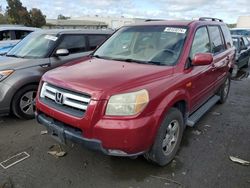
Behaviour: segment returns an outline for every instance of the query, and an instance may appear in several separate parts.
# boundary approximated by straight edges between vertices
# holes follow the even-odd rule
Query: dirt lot
[[[52,188],[61,187],[125,187],[129,188],[160,187],[189,187],[196,188],[206,187],[245,188],[250,187],[250,166],[244,166],[234,163],[228,159],[230,155],[239,157],[246,160],[250,160],[250,78],[244,73],[237,79],[232,81],[230,97],[225,105],[217,105],[199,122],[195,128],[187,128],[181,148],[173,162],[164,168],[155,166],[149,163],[142,157],[132,160],[133,159],[109,157],[90,151],[76,145],[72,147],[62,146],[67,152],[66,156],[58,159],[52,156],[47,154],[50,146],[57,143],[47,135],[40,135],[40,132],[45,129],[34,121],[24,121],[18,120],[12,117],[4,117],[0,118],[0,161],[6,160],[7,158],[20,152],[25,151],[29,153],[31,157],[12,167],[6,170],[0,168],[0,188],[6,187],[25,188],[33,188],[48,187]]]

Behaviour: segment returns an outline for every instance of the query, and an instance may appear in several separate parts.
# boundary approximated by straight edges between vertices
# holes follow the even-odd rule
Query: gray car
[[[80,59],[89,55],[96,47],[110,36],[112,32],[107,30],[42,30],[31,33],[20,42],[4,56],[0,57],[0,114],[8,114],[12,112],[15,115],[20,118],[26,119],[30,119],[34,117],[35,105],[35,99],[38,86],[41,76],[47,71],[70,61]]]

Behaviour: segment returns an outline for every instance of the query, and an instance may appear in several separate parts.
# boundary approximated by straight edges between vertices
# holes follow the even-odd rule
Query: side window
[[[233,39],[233,44],[238,50],[239,47],[239,43],[238,45],[239,42],[237,38],[233,38],[232,41]]]
[[[91,51],[96,49],[96,47],[102,43],[107,37],[107,35],[88,35],[89,42],[89,46]]]
[[[76,53],[85,52],[86,50],[86,42],[85,35],[64,35],[62,40],[58,46],[57,49],[65,49],[69,50],[69,53],[72,54]]]
[[[221,28],[224,35],[225,40],[227,48],[231,48],[233,45],[232,39],[229,29],[226,27],[228,26],[222,25]]]
[[[243,37],[243,39],[245,46],[249,46],[249,42],[247,38],[245,37]]]
[[[26,37],[31,31],[17,30],[15,32],[16,39],[19,40],[20,40]]]
[[[5,31],[1,31],[0,34],[0,41],[4,41],[11,40],[11,31],[7,30]]]
[[[210,43],[208,34],[207,29],[206,27],[202,27],[198,29],[195,34],[191,50],[190,54],[190,58],[193,58],[196,53],[206,53],[210,52]]]
[[[218,26],[209,26],[208,28],[210,35],[211,39],[212,53],[216,54],[221,52],[225,50],[225,46],[221,36],[221,34],[220,30]]]

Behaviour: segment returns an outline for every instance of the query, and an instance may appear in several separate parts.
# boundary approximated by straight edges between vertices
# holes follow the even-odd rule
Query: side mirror
[[[68,56],[69,55],[69,51],[66,49],[57,49],[55,55],[58,56]]]
[[[213,55],[210,53],[197,53],[192,60],[192,65],[195,66],[209,65],[210,64],[213,62]]]

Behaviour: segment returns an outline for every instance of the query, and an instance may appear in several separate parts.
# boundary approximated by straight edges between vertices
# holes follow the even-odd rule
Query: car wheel
[[[25,119],[30,119],[34,118],[35,112],[35,100],[37,92],[37,85],[29,85],[19,90],[15,95],[12,101],[12,111],[18,118]]]
[[[165,166],[167,164],[172,161],[180,145],[184,129],[184,122],[182,113],[177,109],[175,108],[171,108],[167,114],[164,120],[159,128],[155,141],[150,151],[143,156],[148,160],[153,162],[161,166]]]
[[[218,93],[218,94],[220,97],[219,103],[221,104],[225,103],[228,97],[229,93],[231,80],[230,77],[227,77],[227,78],[224,83],[221,87]]]

